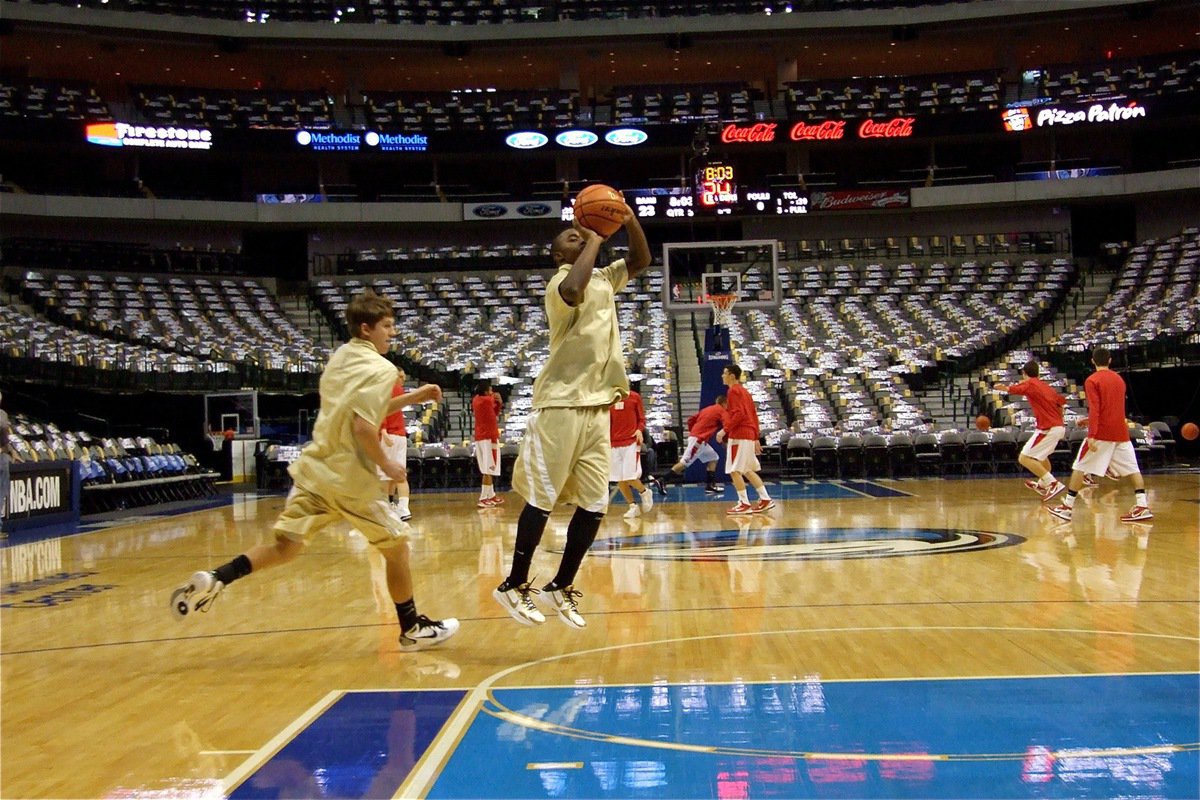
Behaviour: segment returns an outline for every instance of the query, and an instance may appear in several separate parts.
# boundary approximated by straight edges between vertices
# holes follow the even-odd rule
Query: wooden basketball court
[[[922,797],[1195,796],[1200,735],[1199,474],[1147,475],[1153,524],[1120,524],[1133,492],[1106,481],[1081,495],[1073,524],[1058,525],[1017,478],[772,484],[779,508],[747,519],[724,515],[732,500],[678,487],[636,522],[623,520],[624,502],[614,503],[577,581],[589,627],[575,632],[552,617],[540,628],[519,627],[490,597],[506,570],[521,502],[514,494],[500,510],[477,510],[474,493],[416,494],[410,539],[420,612],[459,617],[462,631],[441,649],[402,655],[379,560],[355,534],[327,531],[298,562],[239,581],[221,594],[211,612],[177,623],[166,611],[171,589],[196,569],[214,567],[268,536],[283,496],[240,495],[217,509],[112,521],[56,538],[11,537],[2,547],[0,796],[5,798],[364,797]],[[553,515],[532,571],[548,581],[563,545],[568,512]]]

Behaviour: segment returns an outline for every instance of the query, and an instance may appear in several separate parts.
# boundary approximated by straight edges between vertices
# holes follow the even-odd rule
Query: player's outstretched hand
[[[584,227],[578,219],[574,219],[572,224],[584,239],[585,245],[593,239],[599,242],[603,242],[606,238],[588,228]]]

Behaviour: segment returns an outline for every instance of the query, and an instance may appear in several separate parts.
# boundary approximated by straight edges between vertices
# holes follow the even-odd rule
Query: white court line
[[[226,796],[242,782],[286,745],[301,730],[322,714],[346,692],[339,690],[330,692],[307,710],[247,759],[223,780],[220,787],[222,796]]]

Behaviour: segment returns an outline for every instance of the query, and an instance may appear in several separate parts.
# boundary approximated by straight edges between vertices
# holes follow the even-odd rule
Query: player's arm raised
[[[584,240],[584,247],[559,285],[558,290],[561,297],[569,306],[575,307],[581,302],[595,266],[595,262],[601,244],[604,240],[600,235],[582,226],[577,219],[574,223],[574,228]]]

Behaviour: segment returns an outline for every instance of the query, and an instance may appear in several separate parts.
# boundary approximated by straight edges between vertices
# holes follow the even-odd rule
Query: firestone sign
[[[727,144],[771,143],[780,139],[780,124],[775,122],[760,122],[746,126],[732,123],[725,126],[721,133],[721,142]],[[854,130],[858,139],[890,138],[907,138],[913,136],[915,117],[898,117],[887,120],[863,120]],[[841,140],[846,137],[847,120],[828,120],[812,124],[801,121],[796,122],[788,129],[787,136],[791,141],[824,141]]]

